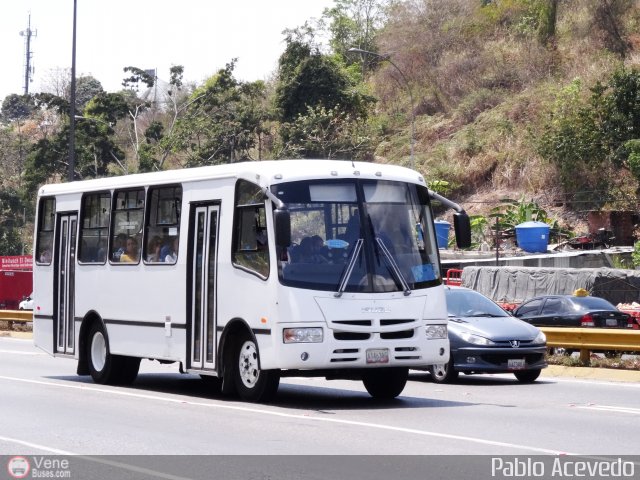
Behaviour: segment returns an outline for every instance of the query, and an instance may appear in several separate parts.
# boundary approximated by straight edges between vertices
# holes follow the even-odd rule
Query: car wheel
[[[253,402],[266,402],[272,399],[275,395],[277,391],[280,378],[279,371],[275,370],[260,370],[259,356],[257,346],[255,342],[248,333],[244,333],[236,345],[235,355],[234,376],[234,383],[239,396],[242,400]]]
[[[387,400],[392,399],[401,394],[407,382],[409,369],[401,367],[393,367],[389,368],[371,369],[364,372],[362,380],[367,391],[373,398]]]
[[[532,383],[538,378],[541,373],[541,369],[536,369],[532,370],[529,370],[514,372],[514,374],[518,381],[525,383]]]
[[[441,384],[454,382],[458,377],[458,372],[454,369],[453,364],[453,356],[451,356],[449,362],[445,364],[436,364],[432,365],[429,369],[433,382]]]

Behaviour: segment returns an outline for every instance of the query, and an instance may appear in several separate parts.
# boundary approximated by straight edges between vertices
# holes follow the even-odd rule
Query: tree
[[[370,129],[363,117],[355,118],[349,113],[343,111],[337,107],[327,109],[321,105],[314,107],[308,106],[306,114],[299,114],[295,121],[281,124],[281,137],[287,140],[278,156],[285,158],[310,158],[372,160],[373,142]]]
[[[31,114],[35,107],[34,98],[30,95],[26,95],[10,94],[5,97],[2,103],[1,114],[1,118],[9,121],[24,120]]]
[[[323,14],[324,21],[329,23],[328,30],[330,34],[329,42],[333,52],[342,56],[347,62],[352,61],[346,52],[354,46],[368,51],[377,52],[376,37],[378,31],[383,27],[386,20],[386,8],[389,2],[385,0],[335,0],[334,6],[325,10]]]
[[[175,131],[167,141],[174,151],[186,152],[187,157],[186,166],[209,165],[250,159],[263,123],[269,116],[264,107],[266,88],[264,82],[259,81],[251,83],[240,82],[233,77],[235,59],[193,92],[185,107],[185,115],[176,122]]]
[[[279,132],[283,152],[278,155],[311,156],[326,158],[344,158],[352,156],[366,156],[361,150],[363,145],[369,142],[371,135],[361,133],[367,124],[368,109],[374,103],[374,99],[358,90],[356,83],[349,74],[338,56],[334,57],[322,54],[310,42],[311,35],[306,32],[296,31],[288,33],[286,50],[279,59],[279,71],[275,95],[275,104],[282,127]],[[321,143],[314,148],[304,134],[312,134],[315,139]],[[344,132],[361,132],[350,142],[344,137]]]

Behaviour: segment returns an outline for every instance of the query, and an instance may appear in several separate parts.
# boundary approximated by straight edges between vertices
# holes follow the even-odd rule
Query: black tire
[[[108,337],[101,323],[95,321],[90,330],[87,345],[87,359],[89,367],[89,372],[94,382],[101,384],[120,385],[129,385],[137,378],[141,358],[114,355],[110,354]]]
[[[113,382],[122,385],[129,385],[133,383],[137,377],[139,370],[141,359],[136,357],[116,356],[112,356],[116,371],[116,377]]]
[[[261,370],[259,367],[260,363],[259,354],[255,340],[246,332],[238,337],[238,341],[235,345],[233,360],[233,375],[237,393],[242,400],[253,402],[267,402],[271,400],[277,392],[280,379],[280,372],[277,370]]]
[[[208,392],[214,394],[220,394],[222,390],[222,378],[210,375],[199,375]]]
[[[108,340],[105,330],[100,322],[94,322],[90,329],[87,344],[87,351],[86,353],[91,377],[97,384],[113,384],[116,380],[116,376],[114,366],[114,356],[110,355]]]
[[[513,372],[517,380],[523,383],[532,383],[539,377],[541,373],[541,369],[536,369],[532,370],[528,370]]]
[[[444,364],[436,364],[429,367],[429,371],[433,382],[440,384],[452,383],[459,377],[459,372],[454,369],[453,362],[453,356],[452,354],[448,363]]]
[[[391,367],[389,368],[379,368],[366,370],[363,374],[362,380],[365,387],[368,392],[373,398],[387,400],[395,398],[401,394],[407,382],[408,378],[409,369],[402,367]]]

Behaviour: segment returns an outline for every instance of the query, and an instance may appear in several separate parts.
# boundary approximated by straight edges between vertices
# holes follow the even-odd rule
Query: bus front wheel
[[[401,394],[408,380],[408,368],[398,367],[393,367],[389,368],[383,368],[371,369],[364,372],[362,380],[365,387],[368,392],[373,398],[380,399],[392,399]]]
[[[237,392],[242,400],[253,402],[266,402],[272,399],[275,395],[278,388],[280,378],[278,370],[261,370],[259,367],[259,358],[257,346],[252,337],[248,334],[244,334],[240,338],[236,345],[235,353],[234,380]]]
[[[131,384],[136,378],[138,374],[141,358],[112,355],[109,350],[108,340],[104,328],[101,324],[96,322],[91,328],[89,336],[87,355],[91,377],[96,383],[103,384],[117,384],[124,385]]]
[[[88,349],[87,352],[90,374],[95,383],[106,384],[112,383],[114,377],[113,372],[113,356],[110,354],[108,344],[106,333],[100,323],[95,322],[90,329],[87,345]]]

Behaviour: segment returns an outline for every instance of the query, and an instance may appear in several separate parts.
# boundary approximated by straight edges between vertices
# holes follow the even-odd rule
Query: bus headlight
[[[427,325],[426,328],[426,335],[428,339],[447,339],[447,325]]]
[[[318,327],[313,328],[287,328],[283,330],[283,340],[285,344],[294,343],[321,343],[323,340],[323,329]]]

